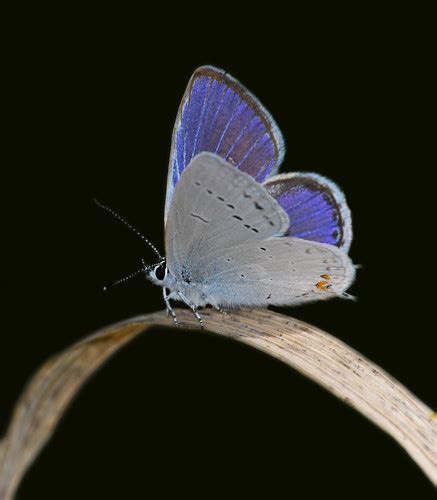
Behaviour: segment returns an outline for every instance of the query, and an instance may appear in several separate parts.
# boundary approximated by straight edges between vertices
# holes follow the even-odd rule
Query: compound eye
[[[156,279],[157,279],[161,281],[165,278],[167,273],[167,269],[165,263],[163,263],[155,267],[154,271]]]

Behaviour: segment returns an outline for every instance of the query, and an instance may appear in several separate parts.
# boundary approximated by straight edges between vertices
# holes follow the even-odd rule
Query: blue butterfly
[[[243,85],[223,71],[211,66],[197,68],[192,76],[181,102],[173,132],[167,186],[165,210],[166,259],[142,236],[152,247],[159,257],[159,263],[141,269],[151,281],[162,287],[167,309],[177,323],[176,316],[170,304],[170,299],[182,301],[192,308],[202,326],[202,320],[197,309],[206,305],[227,309],[245,306],[292,305],[338,296],[351,297],[345,292],[354,280],[355,268],[347,254],[352,238],[351,214],[341,190],[332,181],[313,173],[292,173],[276,175],[285,153],[284,141],[278,127],[266,109]],[[120,219],[112,210],[104,207]]]

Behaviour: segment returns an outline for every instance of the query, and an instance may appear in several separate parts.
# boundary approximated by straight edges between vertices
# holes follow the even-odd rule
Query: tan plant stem
[[[203,314],[205,329],[250,345],[281,360],[322,386],[362,414],[394,438],[407,452],[433,483],[437,485],[437,422],[434,412],[398,382],[379,367],[339,340],[317,328],[298,320],[267,310],[242,310],[228,315],[206,309]],[[172,319],[167,317],[166,312],[157,312],[125,321],[102,329],[48,360],[35,374],[16,405],[9,429],[0,445],[0,500],[8,500],[12,498],[24,474],[42,448],[51,436],[63,413],[86,379],[115,352],[141,332],[154,325],[172,326]],[[181,326],[198,329],[198,322],[190,310],[176,310]]]

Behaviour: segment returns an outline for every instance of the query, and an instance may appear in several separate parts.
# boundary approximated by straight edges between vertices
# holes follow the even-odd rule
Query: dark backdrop
[[[36,26],[31,14],[9,39],[8,45],[6,146],[2,170],[3,327],[0,358],[1,432],[5,430],[14,402],[29,377],[47,357],[102,326],[138,314],[163,309],[160,290],[139,278],[105,294],[101,284],[135,270],[141,257],[151,261],[153,254],[132,234],[91,203],[95,196],[117,209],[162,249],[164,197],[171,133],[178,104],[192,71],[201,64],[214,64],[227,70],[253,91],[273,114],[285,136],[287,151],[282,171],[311,170],[334,179],[345,191],[355,221],[352,260],[363,265],[350,292],[359,297],[356,303],[338,300],[282,311],[330,331],[384,368],[429,405],[436,408],[433,308],[436,280],[432,239],[436,224],[429,215],[435,196],[430,170],[435,161],[430,124],[435,112],[426,38],[413,47],[411,33],[382,25],[337,27],[309,22],[301,29],[299,17],[276,39],[274,30],[250,37],[250,30],[233,37],[231,24],[218,35],[215,26],[148,33],[156,18],[119,17],[114,11],[109,19],[96,15],[89,21],[64,18]],[[370,495],[413,491],[423,499],[432,493],[432,487],[409,457],[391,439],[350,408],[281,363],[247,347],[206,333],[155,328],[129,345],[92,378],[74,402],[52,440],[29,472],[20,490],[20,498],[158,498],[158,491],[174,499],[187,494],[209,499],[213,493],[254,495],[263,491],[270,498],[334,495],[343,499],[360,491]]]

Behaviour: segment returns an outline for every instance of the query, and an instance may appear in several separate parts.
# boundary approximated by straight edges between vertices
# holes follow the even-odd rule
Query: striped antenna
[[[118,285],[125,282],[143,272],[144,272],[144,268],[142,266],[142,268],[129,275],[115,281],[108,283],[107,284],[103,286],[103,290],[106,291],[114,286]]]
[[[106,205],[105,205],[96,199],[93,199],[96,205],[110,213],[114,217],[125,225],[145,242],[156,254],[161,261],[163,258],[154,245],[143,235],[135,228],[116,212],[112,209]]]
[[[114,286],[121,284],[142,273],[146,273],[159,264],[154,264],[147,266],[144,261],[144,259],[141,259],[142,263],[141,268],[134,272],[126,276],[115,281],[109,283],[103,286],[103,290],[106,291]]]

